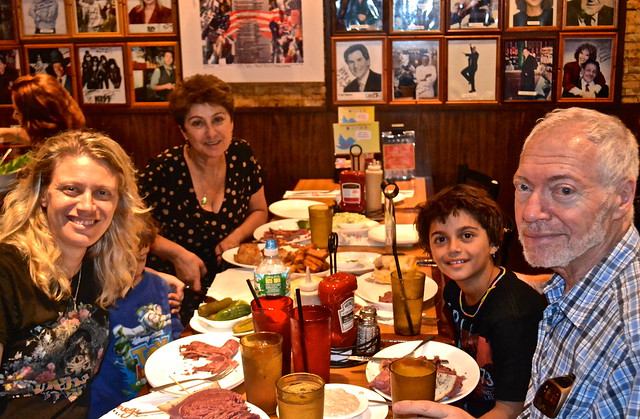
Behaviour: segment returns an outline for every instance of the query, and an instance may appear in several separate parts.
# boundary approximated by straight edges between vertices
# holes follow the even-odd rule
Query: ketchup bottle
[[[357,170],[343,170],[339,175],[341,195],[340,208],[342,212],[364,213],[366,207],[365,200],[365,173]]]
[[[355,275],[342,272],[338,272],[334,274],[326,277],[320,282],[318,290],[318,296],[323,306],[332,309],[331,332],[331,347],[336,348],[341,348],[355,345],[357,331],[354,320],[354,294],[357,287],[357,280]]]

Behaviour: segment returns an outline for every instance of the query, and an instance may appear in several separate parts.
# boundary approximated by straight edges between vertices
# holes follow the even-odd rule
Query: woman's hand
[[[421,417],[432,418],[463,419],[469,419],[474,418],[463,410],[459,408],[452,406],[435,402],[423,400],[405,400],[393,404],[393,412],[396,414],[419,414]]]
[[[217,258],[218,265],[220,265],[222,261],[222,253],[229,249],[237,248],[242,242],[242,240],[236,239],[234,234],[231,234],[218,243],[218,244],[215,248],[215,254]]]
[[[200,292],[202,287],[201,284],[201,279],[207,272],[204,262],[195,254],[184,249],[184,252],[178,257],[172,260],[176,272],[176,276],[191,286],[194,292]]]

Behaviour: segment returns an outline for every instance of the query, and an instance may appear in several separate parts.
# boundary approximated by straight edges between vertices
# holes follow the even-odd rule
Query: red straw
[[[305,372],[309,372],[307,358],[307,352],[305,336],[304,330],[304,326],[303,307],[301,297],[301,293],[299,288],[296,288],[296,298],[299,317],[299,323],[300,341],[302,349],[303,367]]]

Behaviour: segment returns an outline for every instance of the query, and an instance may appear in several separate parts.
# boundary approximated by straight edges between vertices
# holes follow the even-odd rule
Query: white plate
[[[462,387],[456,396],[442,400],[442,403],[448,404],[461,399],[473,391],[478,383],[480,376],[479,367],[473,358],[461,349],[455,347],[441,342],[431,341],[418,350],[417,356],[426,356],[428,359],[437,356],[448,361],[447,367],[454,369],[459,376],[464,376],[465,378],[462,383]],[[396,344],[386,348],[373,355],[379,357],[401,357],[412,351],[421,341],[413,341]],[[367,380],[370,384],[380,372],[380,362],[368,361],[365,371]],[[373,389],[378,393],[391,401],[391,396],[377,389]]]
[[[389,409],[387,406],[373,403],[369,405],[368,401],[369,399],[374,400],[385,401],[382,397],[370,389],[348,384],[325,384],[325,390],[335,388],[341,388],[347,392],[357,397],[361,401],[362,409],[360,412],[355,415],[349,416],[350,417],[361,419],[382,419],[386,418]],[[337,417],[331,417],[325,416],[324,419],[337,419]]]
[[[283,230],[298,230],[299,228],[297,223],[300,219],[291,219],[287,219],[279,220],[267,223],[259,227],[255,230],[253,235],[256,240],[261,240],[265,233],[269,231],[270,228],[276,230],[278,229]],[[299,237],[287,243],[301,243],[307,241],[309,241],[311,237],[310,232],[307,234]]]
[[[308,207],[312,205],[324,205],[322,202],[307,200],[286,199],[272,203],[269,207],[269,211],[275,215],[283,218],[298,219],[309,219]]]
[[[101,417],[101,419],[111,419],[134,418],[138,417],[164,419],[171,417],[167,413],[159,411],[156,413],[141,414],[145,412],[152,412],[158,410],[157,406],[159,406],[176,398],[177,396],[161,392],[154,392],[135,398],[124,403]],[[246,402],[250,412],[256,414],[262,419],[269,419],[269,415],[256,406]]]
[[[381,255],[373,252],[338,252],[336,255],[338,271],[342,272],[351,273],[355,275],[361,275],[371,271],[374,269],[373,261]],[[346,263],[351,260],[357,260],[357,263]]]
[[[246,282],[246,278],[253,280],[254,274],[253,269],[231,268],[217,274],[212,284],[208,289],[207,296],[211,297],[217,300],[221,300],[227,297],[229,297],[235,300],[244,300],[250,302],[253,297],[249,288]]]
[[[144,371],[149,384],[153,387],[172,383],[171,376],[177,381],[195,378],[205,378],[210,377],[212,373],[202,372],[193,373],[193,367],[205,365],[208,361],[204,358],[196,360],[184,359],[180,353],[179,347],[197,340],[216,346],[221,346],[230,339],[239,340],[231,334],[209,333],[189,336],[173,341],[161,347],[150,356],[146,362]],[[239,351],[233,358],[239,364],[233,372],[219,381],[220,387],[226,389],[232,389],[243,382],[243,376],[241,355]],[[200,382],[188,382],[188,386],[194,390],[210,385],[212,383],[204,380]],[[163,391],[181,395],[185,393],[178,386],[169,388]]]
[[[378,310],[389,311],[391,312],[391,317],[393,317],[392,312],[392,303],[379,302],[379,297],[383,296],[387,291],[391,291],[391,284],[381,284],[367,281],[367,279],[371,277],[371,273],[360,275],[357,279],[358,283],[358,287],[355,294],[370,304],[373,304]],[[424,302],[432,298],[437,294],[438,286],[434,280],[428,277],[425,277],[424,298]]]
[[[410,246],[418,243],[418,234],[414,224],[396,224],[396,244],[402,246]],[[379,226],[371,228],[368,233],[368,237],[373,240],[384,243],[386,240],[386,234],[385,225],[379,225]]]
[[[235,256],[239,252],[239,247],[226,250],[222,255],[223,260],[232,265],[244,268],[250,269],[254,269],[257,265],[253,265],[243,264],[235,261]],[[260,250],[264,249],[265,245],[264,243],[259,243],[258,246]]]

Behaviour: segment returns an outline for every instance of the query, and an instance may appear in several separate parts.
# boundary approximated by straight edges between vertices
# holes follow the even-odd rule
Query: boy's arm
[[[168,294],[168,299],[169,297],[169,302],[172,308],[171,313],[178,313],[180,310],[181,304],[184,297],[184,292],[185,284],[176,277],[172,275],[157,271],[151,268],[147,267],[144,269],[155,274],[162,278],[169,286],[174,292]]]

